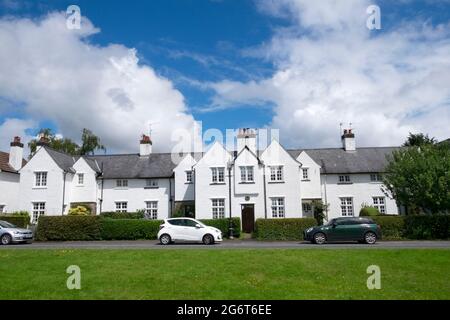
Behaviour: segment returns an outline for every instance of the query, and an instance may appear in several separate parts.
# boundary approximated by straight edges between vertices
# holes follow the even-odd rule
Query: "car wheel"
[[[7,245],[11,243],[12,242],[12,238],[9,234],[5,234],[1,237],[0,241],[2,245]]]
[[[170,235],[166,234],[162,234],[164,235],[161,235],[159,240],[162,245],[166,245],[170,244],[172,240],[171,239]]]
[[[214,239],[212,235],[208,234],[206,234],[203,238],[203,243],[206,245],[210,245],[214,243]]]
[[[314,235],[314,243],[317,244],[324,244],[326,241],[326,237],[324,233],[319,232]]]
[[[364,237],[364,239],[365,243],[370,244],[375,244],[377,239],[377,237],[375,233],[371,232],[367,232]]]

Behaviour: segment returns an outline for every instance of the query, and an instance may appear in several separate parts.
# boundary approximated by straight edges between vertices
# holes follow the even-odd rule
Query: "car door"
[[[188,219],[184,219],[184,223],[186,228],[185,231],[187,235],[189,241],[201,241],[203,236],[203,228],[198,228],[196,227],[198,223],[196,221]]]
[[[175,240],[185,240],[186,237],[185,232],[185,227],[183,222],[182,219],[170,219],[172,220],[168,220],[170,227],[171,232],[170,233],[174,241]]]
[[[358,240],[359,238],[360,227],[357,223],[352,217],[347,219],[337,219],[335,225],[331,229],[328,237],[329,241],[349,241]]]

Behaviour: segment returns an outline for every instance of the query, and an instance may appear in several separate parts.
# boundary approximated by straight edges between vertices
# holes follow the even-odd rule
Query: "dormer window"
[[[35,172],[35,187],[46,187],[47,185],[47,172]]]
[[[128,180],[124,179],[120,179],[116,180],[116,187],[119,188],[127,188],[128,186]]]
[[[382,182],[382,175],[380,174],[370,174],[370,178],[371,182]]]
[[[243,183],[254,182],[254,177],[253,166],[241,166],[240,168],[241,178],[241,182]]]
[[[186,170],[186,183],[192,183],[193,181],[193,174],[192,170],[188,170],[187,172]]]
[[[302,168],[302,180],[309,180],[309,168]]]
[[[79,186],[85,185],[84,184],[84,174],[82,173],[78,173],[77,176],[77,182]]]
[[[211,180],[213,184],[216,183],[224,183],[224,167],[212,167],[211,170],[212,177],[211,175],[212,180]]]
[[[339,183],[351,183],[350,175],[339,175]]]
[[[273,182],[283,182],[284,180],[283,166],[270,166],[270,181]]]
[[[147,179],[146,182],[146,187],[149,188],[158,188],[158,180],[156,179]]]

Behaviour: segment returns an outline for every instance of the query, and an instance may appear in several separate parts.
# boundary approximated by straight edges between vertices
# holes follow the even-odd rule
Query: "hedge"
[[[41,241],[64,241],[87,240],[101,240],[101,230],[102,226],[101,222],[102,218],[98,216],[41,216],[38,222],[36,240]]]
[[[27,228],[30,222],[30,218],[29,216],[11,215],[1,215],[0,218],[0,220],[6,221],[13,224],[18,227],[23,228]]]
[[[132,219],[102,219],[101,224],[101,238],[104,240],[130,240],[147,239],[152,240],[157,239],[157,235],[159,228],[163,221],[159,220],[148,220],[140,219],[142,220]]]
[[[228,217],[223,219],[206,219],[198,220],[205,224],[205,225],[217,228],[222,231],[222,236],[228,238],[229,236],[229,221]],[[241,224],[240,219],[239,217],[233,217],[232,219],[233,231],[233,236],[235,237],[239,237],[241,232],[241,227],[240,229]]]
[[[382,238],[385,240],[399,240],[403,239],[404,235],[404,217],[400,216],[372,216],[369,218],[381,226]]]
[[[303,240],[303,231],[308,228],[317,225],[317,221],[313,218],[286,218],[282,219],[256,219],[255,230],[253,237],[259,240]]]
[[[118,219],[143,219],[144,217],[144,213],[143,211],[140,211],[136,212],[104,212],[100,213],[100,216],[105,218]]]
[[[446,239],[450,238],[450,215],[414,215],[410,216],[406,216],[404,219],[404,234],[406,238],[413,239],[429,239],[427,240],[436,239]]]

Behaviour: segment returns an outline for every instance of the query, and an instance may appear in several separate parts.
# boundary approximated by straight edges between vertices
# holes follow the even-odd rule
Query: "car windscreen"
[[[16,228],[16,226],[8,222],[4,221],[0,221],[0,226],[6,228]]]

